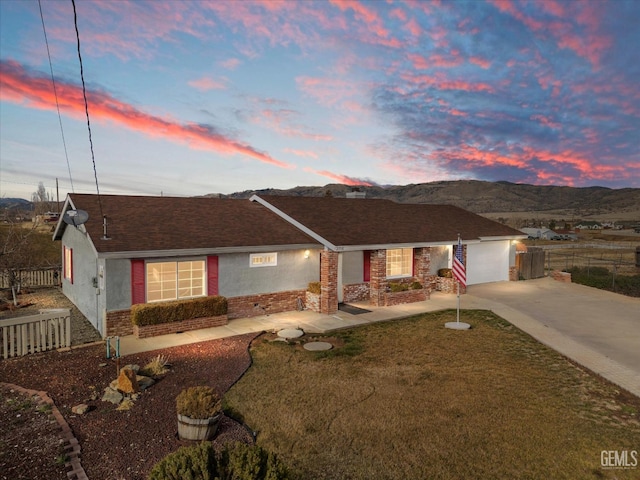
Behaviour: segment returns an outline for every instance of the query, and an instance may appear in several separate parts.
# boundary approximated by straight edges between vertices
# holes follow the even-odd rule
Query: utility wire
[[[92,140],[91,130],[85,84],[83,73],[83,66],[80,45],[80,40],[77,21],[77,16],[75,0],[71,0],[73,6],[74,16],[74,20],[77,42],[77,49],[80,66],[80,74],[81,78],[84,101],[88,130],[90,147],[97,193],[100,212],[100,216],[104,218],[99,188],[94,152]]]
[[[41,0],[38,1],[44,36],[47,52],[49,63],[54,94],[60,126],[62,141],[66,159],[68,170],[70,183],[72,192],[74,193],[74,189],[69,160],[64,134],[59,105],[51,58],[43,14],[41,4]]]

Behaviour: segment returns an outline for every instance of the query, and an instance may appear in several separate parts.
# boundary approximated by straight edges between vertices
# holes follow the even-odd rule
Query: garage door
[[[476,244],[471,244],[467,246],[467,262],[466,269],[468,285],[499,281],[505,281],[509,279],[509,257],[510,245],[509,241],[495,241]]]

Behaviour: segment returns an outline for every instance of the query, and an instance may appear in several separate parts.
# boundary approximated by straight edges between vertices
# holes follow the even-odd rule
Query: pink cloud
[[[360,20],[365,24],[366,28],[361,33],[360,40],[366,43],[377,44],[394,48],[398,48],[402,46],[402,42],[397,39],[390,36],[390,31],[384,27],[383,21],[374,10],[356,0],[330,0],[331,4],[337,7],[343,12],[348,10],[352,10],[356,19]]]
[[[331,172],[324,170],[316,170],[309,168],[305,168],[304,170],[318,175],[323,176],[342,184],[353,186],[375,186],[375,183],[344,175]]]
[[[484,69],[489,69],[491,66],[492,62],[486,59],[479,57],[469,57],[469,62],[480,67]]]
[[[406,74],[402,75],[403,79],[413,84],[432,86],[438,89],[445,90],[458,90],[474,92],[483,92],[494,93],[494,88],[489,84],[482,82],[471,82],[463,80],[456,80],[448,79],[439,73],[432,76],[426,75],[416,75]]]
[[[94,120],[109,122],[146,135],[153,138],[160,138],[178,143],[187,144],[190,148],[215,151],[220,153],[244,155],[268,164],[284,168],[290,168],[294,166],[278,160],[243,143],[238,142],[218,133],[211,127],[194,123],[180,124],[172,120],[150,115],[129,104],[122,102],[106,93],[95,90],[87,90],[90,117]],[[32,75],[17,62],[3,61],[0,65],[0,99],[40,110],[55,110],[55,101],[50,81],[45,75]],[[58,80],[56,84],[57,98],[61,111],[77,119],[84,119],[85,111],[82,89],[76,85]]]
[[[226,60],[219,63],[223,68],[230,70],[235,70],[241,63],[240,59],[235,58],[231,58]]]
[[[221,81],[206,77],[197,80],[189,81],[188,85],[202,91],[226,89],[225,80]]]
[[[306,151],[288,148],[285,148],[284,151],[300,157],[309,157],[315,159],[319,159],[318,154],[312,151]]]

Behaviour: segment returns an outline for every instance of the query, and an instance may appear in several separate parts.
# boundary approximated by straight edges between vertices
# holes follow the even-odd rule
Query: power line
[[[60,111],[58,99],[51,58],[46,31],[44,19],[41,4],[41,0],[38,0],[39,7],[45,41],[49,63],[50,67],[51,77],[56,104],[60,127],[62,139],[63,146],[65,154],[68,170],[70,183],[72,192],[74,192],[73,182],[71,172],[70,165],[64,134]]]
[[[71,0],[73,6],[74,16],[74,20],[77,42],[77,49],[80,66],[80,72],[82,87],[85,108],[88,130],[90,147],[94,173],[98,202],[100,211],[100,215],[104,218],[98,182],[97,172],[94,153],[88,107],[88,103],[86,94],[86,90],[83,72],[83,66],[81,54],[79,33],[77,21],[77,16],[75,0]]]

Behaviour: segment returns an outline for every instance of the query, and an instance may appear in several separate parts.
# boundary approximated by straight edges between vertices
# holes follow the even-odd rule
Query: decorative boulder
[[[123,393],[128,394],[137,393],[140,389],[138,384],[136,372],[130,368],[124,368],[120,370],[120,374],[117,380],[117,390]]]

